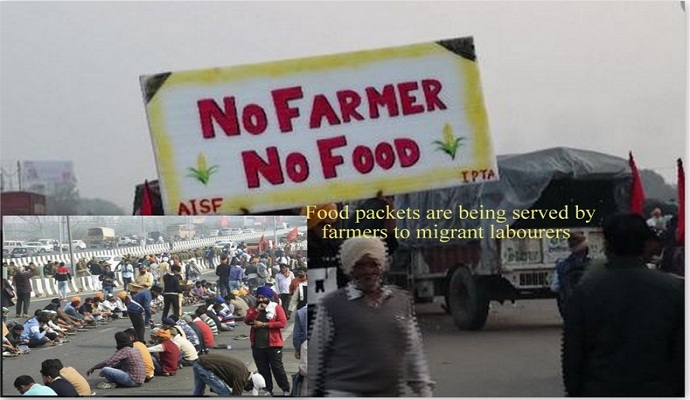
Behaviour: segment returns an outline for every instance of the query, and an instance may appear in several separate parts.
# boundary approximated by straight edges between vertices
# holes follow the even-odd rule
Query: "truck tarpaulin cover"
[[[613,199],[608,206],[620,210],[626,210],[631,174],[626,159],[595,152],[568,148],[552,148],[530,153],[498,156],[498,166],[501,180],[457,187],[403,194],[395,197],[395,209],[420,209],[420,219],[415,220],[411,219],[399,220],[397,224],[399,228],[405,228],[415,233],[418,228],[427,228],[436,224],[439,229],[477,228],[483,227],[485,232],[489,231],[492,224],[498,229],[514,224],[512,210],[532,208],[540,199],[547,187],[555,181],[588,182],[587,189],[591,181],[605,181],[609,198]],[[462,220],[456,217],[459,204],[465,209],[485,209],[506,210],[506,222],[500,225],[493,220],[468,219]],[[497,264],[499,255],[496,241],[485,235],[481,243],[482,253],[479,270],[490,269]],[[443,245],[435,240],[419,239],[413,234],[407,239],[399,239],[400,246],[410,248]],[[454,219],[429,221],[424,218],[427,209],[454,209]],[[553,197],[561,204],[549,204],[549,206],[562,208],[564,204],[570,204],[574,208],[573,199],[566,195]],[[597,203],[597,193],[593,193],[588,189],[583,197],[594,198],[591,203]],[[454,245],[453,240],[446,245]],[[541,200],[538,206],[543,207]]]

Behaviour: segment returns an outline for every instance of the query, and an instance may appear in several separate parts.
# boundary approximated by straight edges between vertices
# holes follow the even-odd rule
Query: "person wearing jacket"
[[[163,289],[164,307],[162,315],[162,319],[167,318],[171,305],[173,309],[173,314],[177,316],[181,315],[180,301],[180,297],[182,290],[180,283],[181,279],[181,266],[173,264],[170,268],[171,273],[166,273],[163,277],[163,282],[164,284]]]
[[[657,270],[650,269],[644,264],[643,255],[646,243],[654,235],[640,215],[625,214],[613,216],[604,222],[603,230],[607,260],[605,267],[587,272],[579,281],[567,303],[563,327],[562,372],[567,395],[581,397],[684,397],[684,292],[681,280]]]
[[[287,318],[282,307],[270,300],[274,296],[271,287],[262,286],[257,289],[257,306],[249,309],[245,317],[245,323],[251,326],[250,333],[250,340],[253,358],[259,372],[264,378],[266,382],[266,390],[272,395],[273,385],[272,372],[285,397],[290,395],[290,385],[284,367],[282,358],[283,340],[281,331],[287,324]]]
[[[64,262],[61,262],[58,267],[54,276],[55,281],[57,282],[59,295],[60,295],[60,300],[66,300],[67,292],[67,287],[68,281],[72,279],[69,269],[66,267]]]
[[[215,272],[218,277],[218,291],[221,296],[224,296],[230,293],[229,284],[231,270],[232,268],[229,263],[229,258],[228,254],[223,253],[220,257],[220,264],[216,268]]]

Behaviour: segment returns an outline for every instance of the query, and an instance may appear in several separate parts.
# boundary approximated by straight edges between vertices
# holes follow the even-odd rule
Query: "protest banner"
[[[164,73],[140,77],[160,181],[165,214],[234,214],[245,210],[253,213],[335,201],[344,201],[375,196],[377,192],[393,194],[496,180],[498,176],[472,38],[461,38],[437,42],[224,68]]]

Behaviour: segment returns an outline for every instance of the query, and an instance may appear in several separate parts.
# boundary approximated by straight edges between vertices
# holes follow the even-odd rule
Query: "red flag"
[[[290,231],[286,237],[286,240],[289,242],[295,241],[297,239],[298,233],[298,229],[296,226],[294,229]]]
[[[678,219],[677,223],[676,238],[680,243],[684,243],[684,210],[685,206],[684,201],[684,170],[682,160],[679,158],[677,161],[677,193],[678,213],[677,217]]]
[[[139,215],[144,215],[148,216],[153,215],[153,208],[150,190],[147,179],[145,181],[144,187],[143,189],[141,206],[139,211]]]
[[[645,195],[639,172],[637,168],[633,157],[632,152],[629,152],[629,164],[632,174],[632,180],[630,198],[630,212],[636,214],[643,216],[644,205]]]

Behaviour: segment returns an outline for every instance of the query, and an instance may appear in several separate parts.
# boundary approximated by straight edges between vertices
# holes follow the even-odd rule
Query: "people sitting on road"
[[[54,390],[46,386],[36,383],[31,376],[25,375],[21,375],[15,379],[14,383],[14,387],[24,396],[57,396]]]
[[[133,344],[128,334],[124,332],[116,332],[115,337],[117,351],[108,359],[97,364],[87,371],[87,376],[91,375],[96,369],[101,369],[99,376],[104,377],[106,381],[97,383],[97,388],[102,389],[111,389],[119,386],[130,387],[134,387],[142,385],[146,377],[146,372],[143,360],[138,350],[133,348]]]
[[[193,327],[188,324],[184,319],[178,319],[176,315],[172,315],[162,321],[162,327],[166,326],[177,329],[193,346],[198,354],[203,353],[204,346],[202,346],[203,342],[202,338],[200,338],[201,333],[195,325]]]
[[[216,314],[220,321],[222,328],[221,330],[233,330],[236,325],[234,315],[233,313],[234,309],[234,305],[232,308],[225,303],[225,299],[219,296],[215,299],[215,303],[212,305],[212,309]]]
[[[192,327],[195,326],[198,328],[201,333],[200,340],[202,340],[204,345],[206,349],[210,349],[215,347],[215,340],[213,332],[209,325],[203,321],[200,317],[196,316],[194,318],[188,314],[183,315],[183,320]]]
[[[124,332],[128,334],[133,344],[133,346],[140,354],[144,363],[145,369],[145,376],[146,374],[145,382],[149,382],[153,378],[155,369],[151,354],[148,350],[146,344],[142,341],[138,340],[134,328],[127,328]]]
[[[19,348],[10,341],[9,336],[9,329],[3,321],[2,326],[3,333],[2,338],[2,347],[3,357],[8,356],[15,356],[19,354]]]
[[[78,309],[79,314],[84,315],[85,319],[88,318],[92,319],[95,323],[99,323],[102,319],[101,315],[94,312],[93,302],[93,298],[89,297],[86,297],[83,304],[80,305]]]
[[[112,293],[108,293],[103,301],[99,303],[99,310],[105,314],[109,313],[112,319],[117,319],[122,318],[123,314],[123,310],[125,310],[124,304],[120,302],[118,297],[114,296]]]
[[[171,333],[165,329],[157,328],[151,331],[151,339],[150,343],[152,346],[148,347],[148,351],[152,354],[156,376],[173,376],[177,373],[178,365],[180,358],[180,351],[178,346],[173,342]]]
[[[27,320],[24,324],[24,329],[21,338],[24,339],[28,339],[27,347],[34,348],[43,346],[49,343],[53,345],[57,344],[53,341],[57,338],[57,334],[43,327],[47,321],[46,317],[41,315],[42,310],[36,310],[35,316]]]
[[[76,369],[71,366],[64,366],[60,359],[50,359],[42,361],[42,368],[53,366],[57,367],[61,376],[71,383],[76,390],[79,396],[92,396],[93,394],[90,386],[88,382]]]
[[[53,363],[46,363],[45,360],[42,364],[40,372],[45,385],[53,390],[59,397],[78,397],[79,395],[76,389],[71,382],[61,376],[59,367]]]
[[[195,311],[195,316],[207,325],[211,330],[214,336],[216,336],[220,333],[217,325],[214,319],[210,317],[207,313],[207,306],[199,306]]]
[[[69,303],[66,304],[63,310],[67,315],[71,317],[84,322],[85,323],[84,327],[95,327],[95,321],[92,317],[81,314],[77,309],[81,302],[81,298],[78,296],[74,296]]]
[[[172,336],[172,340],[178,347],[180,351],[180,365],[185,366],[191,366],[198,358],[198,354],[197,350],[193,344],[182,334],[181,328],[178,328],[176,323],[168,328],[168,330]]]
[[[243,321],[249,307],[247,303],[243,299],[239,297],[239,290],[233,290],[231,294],[225,297],[226,304],[232,305],[234,311],[233,314],[236,322],[240,322]]]

